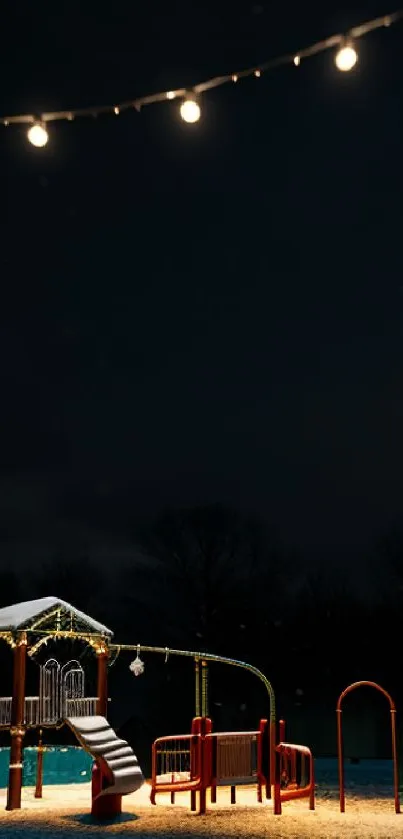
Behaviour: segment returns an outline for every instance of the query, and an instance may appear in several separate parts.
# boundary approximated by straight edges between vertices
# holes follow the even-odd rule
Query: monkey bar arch
[[[345,789],[344,766],[344,751],[342,721],[342,704],[345,697],[356,689],[362,687],[369,687],[374,689],[383,695],[389,702],[391,721],[392,756],[393,766],[394,788],[394,797],[395,813],[400,814],[399,785],[397,748],[396,727],[396,707],[394,701],[389,693],[377,683],[370,681],[359,681],[351,684],[341,693],[338,699],[336,710],[337,722],[338,767],[339,777],[339,790],[340,812],[345,813]]]

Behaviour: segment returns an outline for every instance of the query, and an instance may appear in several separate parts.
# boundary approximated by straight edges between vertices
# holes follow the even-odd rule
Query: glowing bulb
[[[347,72],[351,71],[356,64],[358,60],[358,56],[356,50],[352,44],[344,44],[338,51],[336,55],[335,62],[338,69],[343,72]]]
[[[296,55],[293,60],[295,66],[299,66],[301,61],[300,56],[298,55]]]
[[[49,139],[49,136],[46,127],[40,123],[36,123],[30,127],[27,134],[28,139],[31,144],[36,147],[39,148],[45,147]]]
[[[182,103],[180,110],[181,118],[187,123],[196,123],[200,118],[201,114],[201,110],[199,105],[197,101],[194,97],[188,96]]]
[[[168,91],[166,95],[167,97],[167,99],[172,100],[174,99],[176,95],[174,91]]]

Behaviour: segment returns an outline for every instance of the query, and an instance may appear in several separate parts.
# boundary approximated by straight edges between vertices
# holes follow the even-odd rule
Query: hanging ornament
[[[144,663],[140,657],[140,644],[137,647],[137,654],[135,659],[131,662],[130,667],[131,672],[136,676],[143,675],[145,667]]]

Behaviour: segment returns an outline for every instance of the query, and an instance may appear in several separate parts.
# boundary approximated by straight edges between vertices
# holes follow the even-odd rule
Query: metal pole
[[[208,717],[208,667],[207,662],[203,660],[202,663],[202,714],[201,712],[202,717]]]
[[[195,662],[195,717],[200,717],[200,664],[198,659],[196,657]]]

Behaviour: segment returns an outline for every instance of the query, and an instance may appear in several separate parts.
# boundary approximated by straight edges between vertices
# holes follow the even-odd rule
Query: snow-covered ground
[[[24,789],[22,810],[9,813],[5,811],[6,791],[0,789],[0,839],[40,839],[42,835],[55,836],[61,834],[70,838],[91,834],[98,839],[115,833],[129,834],[142,839],[177,836],[186,839],[211,836],[224,839],[233,837],[283,839],[397,839],[403,836],[403,815],[395,815],[393,806],[390,762],[377,762],[373,765],[366,761],[354,766],[346,765],[346,814],[339,814],[336,767],[334,761],[317,761],[317,775],[318,785],[315,812],[309,811],[307,800],[283,804],[283,816],[273,817],[271,801],[261,805],[257,805],[255,788],[237,788],[237,805],[231,807],[229,789],[219,788],[217,805],[208,804],[208,813],[202,817],[191,813],[189,809],[189,793],[177,794],[175,806],[170,804],[169,796],[157,796],[157,806],[153,807],[149,800],[150,787],[146,784],[139,791],[123,799],[124,814],[117,822],[108,824],[94,823],[90,816],[90,784],[85,784],[46,787],[41,801],[34,798],[34,789]]]

